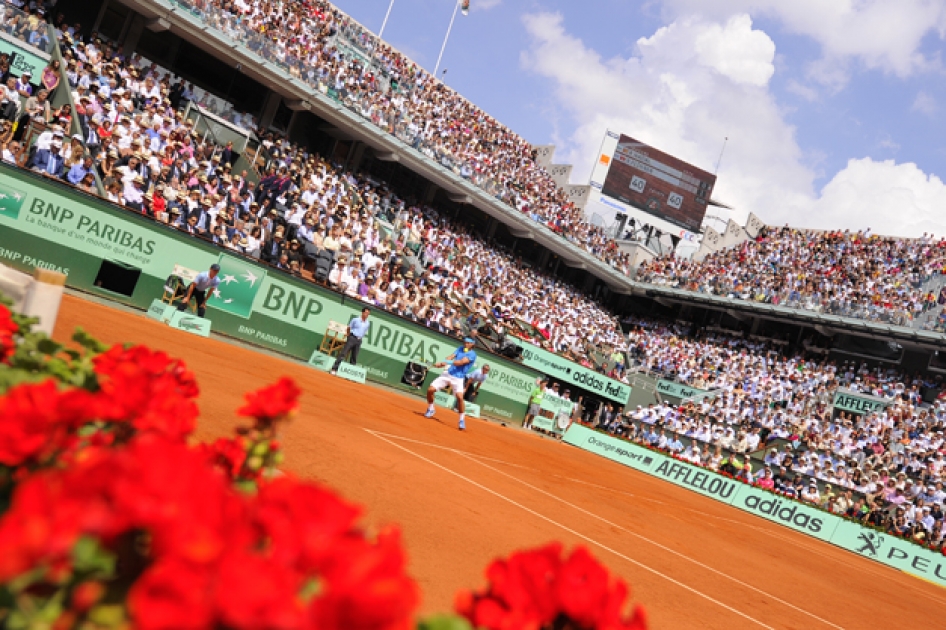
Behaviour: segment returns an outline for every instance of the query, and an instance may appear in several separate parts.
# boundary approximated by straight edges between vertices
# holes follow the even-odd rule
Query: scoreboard
[[[716,176],[625,135],[621,135],[612,156],[601,155],[601,162],[607,162],[609,167],[602,188],[602,194],[666,220],[687,230],[699,232],[706,212],[706,206],[716,182]]]

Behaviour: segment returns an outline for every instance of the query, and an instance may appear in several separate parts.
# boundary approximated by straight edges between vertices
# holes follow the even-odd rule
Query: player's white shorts
[[[451,376],[446,373],[443,373],[432,382],[431,387],[438,391],[442,390],[449,386],[451,387],[454,394],[458,396],[462,396],[464,392],[464,378]]]

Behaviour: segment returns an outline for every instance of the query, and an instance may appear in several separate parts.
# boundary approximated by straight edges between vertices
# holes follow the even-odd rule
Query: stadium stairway
[[[946,275],[942,274],[936,274],[918,289],[924,294],[931,292],[937,296],[940,291],[946,284]],[[912,328],[925,329],[928,323],[936,319],[942,310],[939,305],[924,312],[913,320]]]
[[[590,196],[591,186],[587,185],[571,184],[569,180],[573,169],[573,165],[553,164],[555,145],[533,145],[536,163],[545,168],[552,178],[568,195],[570,200],[577,208],[584,210]]]

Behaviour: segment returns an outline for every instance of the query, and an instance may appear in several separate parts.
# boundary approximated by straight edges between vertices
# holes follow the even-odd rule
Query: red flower
[[[172,360],[164,352],[155,352],[143,346],[124,348],[117,345],[94,359],[95,371],[99,377],[100,395],[98,403],[98,417],[103,420],[128,423],[139,432],[156,432],[181,441],[193,432],[198,411],[193,399],[198,395],[198,388],[193,375],[180,360]]]
[[[554,543],[542,548],[515,553],[507,560],[497,560],[486,569],[489,585],[486,592],[478,594],[462,593],[457,596],[456,610],[476,627],[488,630],[537,630],[551,625],[583,628],[587,630],[646,630],[645,614],[639,606],[628,619],[622,616],[628,589],[625,583],[611,578],[605,568],[596,561],[586,549],[578,548],[568,557],[563,558],[561,544]]]
[[[211,595],[212,573],[207,567],[185,562],[173,558],[155,563],[135,583],[129,594],[128,606],[139,630],[201,630],[213,628],[213,611]]]
[[[298,398],[301,391],[291,378],[283,377],[277,383],[246,394],[246,404],[238,410],[238,414],[247,417],[272,420],[286,416],[298,409]]]
[[[11,314],[8,308],[0,303],[0,363],[8,363],[9,358],[13,355],[16,349],[16,343],[14,337],[18,332],[18,326],[13,322]]]
[[[16,488],[10,509],[0,520],[0,582],[8,581],[38,567],[56,567],[57,580],[68,574],[74,547],[82,537],[91,537],[115,553],[124,548],[117,543],[145,533],[144,572],[132,586],[128,601],[130,617],[137,627],[151,630],[226,627],[236,630],[269,629],[408,630],[420,597],[415,582],[406,574],[406,560],[398,533],[386,530],[373,541],[357,525],[359,509],[344,502],[328,490],[284,477],[262,486],[258,495],[248,496],[234,490],[225,476],[207,464],[207,453],[160,436],[142,436],[117,449],[92,449],[66,467],[36,473]],[[54,581],[48,570],[44,580]]]
[[[304,627],[305,611],[302,600],[298,597],[305,577],[302,573],[280,565],[269,558],[250,553],[238,551],[226,554],[217,571],[217,586],[215,596],[215,607],[224,627],[254,629],[259,628],[291,630]]]
[[[208,467],[203,455],[165,439],[142,439],[134,441],[124,449],[91,451],[67,469],[47,471],[27,478],[14,492],[10,509],[0,520],[0,580],[12,579],[31,567],[70,558],[73,545],[83,535],[93,536],[108,544],[122,534],[134,530],[147,530],[151,535],[151,550],[156,556],[168,555],[194,562],[208,562],[217,558],[226,548],[228,538],[239,534],[234,524],[245,522],[245,507],[242,497],[231,490],[227,481]]]
[[[72,596],[72,609],[77,612],[84,612],[88,610],[101,599],[105,592],[105,586],[100,582],[92,581],[88,581],[80,584],[73,589]]]
[[[406,561],[398,530],[387,530],[380,534],[376,542],[372,542],[361,536],[346,536],[332,546],[330,559],[320,572],[326,583],[325,593],[314,599],[310,608],[310,626],[322,630],[409,630],[413,628],[412,618],[420,599],[417,584],[405,573]]]
[[[282,477],[264,485],[252,507],[253,527],[262,533],[270,542],[269,554],[278,562],[307,571],[321,570],[328,564],[333,545],[340,538],[353,533],[361,510],[345,502],[328,489],[310,484],[302,484],[288,477]]]
[[[219,438],[212,444],[201,444],[197,447],[204,455],[209,463],[225,473],[231,482],[239,477],[247,457],[246,446],[242,437],[235,438]]]
[[[74,439],[73,430],[86,421],[86,416],[93,408],[92,395],[82,390],[71,390],[61,394],[54,380],[49,379],[39,384],[24,384],[12,388],[0,400],[0,464],[12,467],[43,462],[65,448]]]

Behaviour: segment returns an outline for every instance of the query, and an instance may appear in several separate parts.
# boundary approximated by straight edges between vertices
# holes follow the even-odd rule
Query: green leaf
[[[43,337],[36,341],[36,347],[38,351],[49,356],[53,356],[63,349],[62,345],[47,337]]]
[[[50,625],[57,620],[64,611],[65,590],[60,589],[50,598],[43,604],[41,608],[35,616],[35,620],[43,621]]]
[[[104,352],[107,350],[108,346],[107,346],[90,335],[81,328],[76,328],[72,338],[72,340],[84,348],[95,354],[99,354]]]
[[[11,580],[7,585],[12,593],[17,594],[23,591],[35,583],[41,580],[45,573],[45,568],[41,567],[36,567],[22,574]]]
[[[109,605],[99,605],[92,608],[89,612],[88,617],[91,622],[108,627],[115,627],[125,621],[125,611],[123,605],[113,604]]]
[[[10,630],[25,630],[28,628],[29,620],[23,613],[18,610],[13,610],[6,621],[5,629]]]
[[[98,540],[88,536],[84,536],[77,541],[72,550],[74,570],[79,573],[102,574],[106,577],[112,577],[115,572],[116,558],[113,553],[101,547]]]
[[[440,615],[420,621],[416,630],[474,630],[467,620],[453,615]]]

